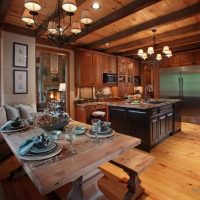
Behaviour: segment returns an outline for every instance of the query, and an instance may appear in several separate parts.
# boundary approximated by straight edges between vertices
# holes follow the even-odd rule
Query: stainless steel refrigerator
[[[160,69],[160,94],[161,98],[174,98],[181,99],[182,101],[182,121],[187,122],[200,124],[200,66],[187,66],[189,67],[184,67],[168,68]]]

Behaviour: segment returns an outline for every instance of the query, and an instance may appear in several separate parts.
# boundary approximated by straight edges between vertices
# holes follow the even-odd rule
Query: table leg
[[[83,176],[80,176],[79,178],[74,181],[72,185],[72,189],[70,191],[67,196],[67,200],[83,200],[83,191],[82,187],[83,183]]]
[[[14,170],[10,172],[9,176],[9,180],[11,181],[16,180],[16,179],[21,177],[25,175],[26,174],[25,171],[24,171],[22,166],[20,166]]]
[[[46,195],[47,199],[50,200],[61,200],[61,199],[58,194],[54,191]]]

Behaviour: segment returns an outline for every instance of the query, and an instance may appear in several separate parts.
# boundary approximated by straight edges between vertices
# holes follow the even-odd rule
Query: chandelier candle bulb
[[[147,59],[147,53],[144,52],[142,55],[142,57],[144,60]]]
[[[168,54],[169,50],[169,46],[164,46],[163,49],[163,53]]]
[[[68,12],[72,12],[72,13],[76,11],[77,9],[77,5],[75,0],[64,0],[62,6],[63,10],[64,10]]]
[[[22,21],[23,21],[28,24],[31,25],[29,24],[34,24],[33,16],[30,14],[28,9],[25,9],[22,16]]]
[[[148,47],[147,53],[151,55],[152,53],[153,55],[154,51],[153,47]]]
[[[161,54],[157,54],[156,59],[157,61],[158,59],[158,61],[162,59],[162,55]]]
[[[25,8],[29,9],[27,10],[35,11],[39,11],[41,8],[40,1],[38,0],[25,0],[24,4]]]
[[[76,21],[72,23],[72,27],[71,32],[77,34],[81,32],[81,27],[79,22],[77,21]]]
[[[171,57],[172,55],[172,51],[170,49],[166,55],[167,57]]]
[[[86,9],[82,11],[81,16],[81,20],[80,21],[84,24],[91,24],[92,22],[92,20],[91,15],[87,9]]]
[[[139,49],[137,55],[141,57],[142,57],[143,53],[143,49]]]

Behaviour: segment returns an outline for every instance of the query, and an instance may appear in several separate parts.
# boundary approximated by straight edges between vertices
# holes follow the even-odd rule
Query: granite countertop
[[[146,102],[142,102],[138,104],[134,104],[128,103],[125,101],[109,102],[90,102],[86,103],[76,104],[76,106],[80,106],[82,107],[89,106],[102,105],[113,106],[129,108],[142,109],[142,110],[156,108],[167,105],[173,104],[178,102],[182,100],[178,99],[153,99],[153,101],[160,101],[160,103],[156,104]]]
[[[139,109],[145,110],[148,109],[156,108],[167,105],[173,104],[182,101],[179,99],[152,99],[156,101],[160,101],[160,103],[155,104],[146,102],[142,102],[138,104],[127,103],[126,101],[116,102],[111,102],[106,105],[111,106],[112,106],[128,108]]]

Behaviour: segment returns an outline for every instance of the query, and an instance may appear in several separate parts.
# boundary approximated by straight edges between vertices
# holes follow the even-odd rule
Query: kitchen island
[[[145,102],[138,104],[133,104],[125,102],[126,101],[120,102],[113,102],[108,104],[109,119],[111,122],[111,127],[115,130],[122,133],[142,139],[141,140],[141,144],[139,148],[144,150],[149,151],[157,144],[166,138],[170,135],[175,133],[181,129],[180,125],[181,121],[181,101],[177,99],[162,99],[158,100],[153,100]]]

